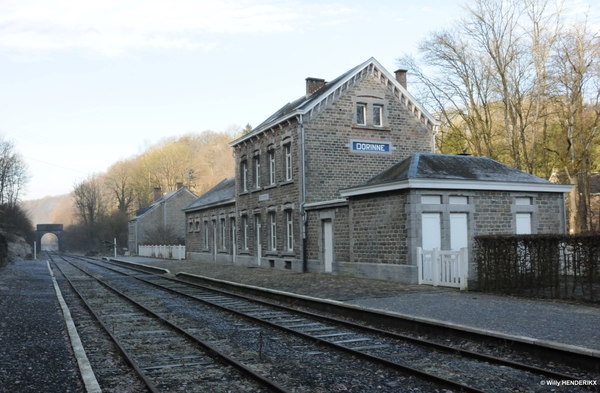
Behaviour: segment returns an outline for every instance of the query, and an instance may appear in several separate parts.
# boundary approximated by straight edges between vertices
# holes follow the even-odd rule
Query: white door
[[[326,273],[332,273],[333,249],[333,229],[331,220],[323,220],[323,234],[324,256],[324,265]]]
[[[459,251],[461,248],[468,247],[467,215],[466,213],[450,213],[450,230],[451,250],[455,251]]]
[[[440,213],[422,213],[422,250],[433,250],[434,248],[441,249],[441,228]]]
[[[531,214],[529,213],[517,213],[516,216],[516,234],[531,234]]]
[[[256,252],[257,259],[257,263],[260,267],[261,263],[262,248],[261,229],[261,216],[259,215],[255,215],[256,242],[256,246],[257,254]]]

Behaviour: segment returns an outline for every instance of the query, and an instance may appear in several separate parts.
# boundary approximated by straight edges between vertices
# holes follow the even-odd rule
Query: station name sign
[[[368,141],[364,140],[351,140],[350,147],[352,152],[368,153],[391,154],[393,149],[391,142]]]

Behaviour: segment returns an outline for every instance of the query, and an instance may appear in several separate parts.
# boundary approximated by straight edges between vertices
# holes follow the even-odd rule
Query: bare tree
[[[15,204],[19,201],[21,194],[29,180],[29,176],[27,170],[27,166],[22,157],[15,149],[14,144],[0,136],[0,204]]]
[[[94,241],[98,232],[98,227],[106,213],[106,200],[104,193],[102,181],[99,175],[94,174],[74,186],[73,195],[73,199],[77,216],[79,220],[88,231],[89,240]]]
[[[555,153],[570,182],[574,186],[570,195],[570,212],[569,227],[572,232],[586,231],[591,228],[591,222],[589,192],[589,175],[594,143],[597,139],[597,131],[600,121],[600,38],[597,33],[590,32],[588,23],[575,23],[572,27],[561,34],[553,53],[552,62],[555,106],[558,120],[558,136],[553,148],[548,148]]]

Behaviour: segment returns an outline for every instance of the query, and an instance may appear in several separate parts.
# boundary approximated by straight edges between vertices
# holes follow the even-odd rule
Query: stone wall
[[[367,75],[364,79],[311,120],[305,121],[307,161],[307,203],[335,199],[339,197],[338,189],[359,185],[394,164],[416,152],[432,152],[432,133],[422,124],[415,117],[401,102],[372,75]],[[375,103],[384,107],[384,124],[378,127],[372,125],[356,126],[356,106],[358,102]],[[351,140],[360,140],[380,142],[390,142],[392,146],[391,154],[379,153],[363,153],[351,152],[350,147]]]

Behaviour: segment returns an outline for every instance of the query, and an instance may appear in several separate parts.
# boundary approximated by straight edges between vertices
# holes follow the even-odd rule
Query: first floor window
[[[268,154],[269,162],[269,183],[270,185],[274,185],[276,180],[275,177],[275,154],[274,150],[270,150]]]
[[[255,158],[254,156],[254,182],[255,188],[260,188],[261,186],[261,171],[260,160],[260,156],[256,156]]]
[[[361,125],[365,125],[366,123],[366,104],[362,104],[358,103],[356,109],[356,124]]]
[[[241,180],[241,188],[242,192],[246,192],[247,190],[247,181],[248,175],[247,160],[246,162],[245,160],[241,162],[240,172]]]
[[[293,217],[292,210],[289,210],[285,212],[286,218],[286,234],[287,236],[286,247],[288,251],[293,251]]]
[[[383,118],[383,106],[379,105],[373,105],[373,125],[376,126],[382,126],[383,124],[382,120]]]
[[[188,231],[191,232],[193,231],[193,222],[191,216],[189,219],[189,227]]]
[[[292,180],[293,169],[292,168],[292,159],[291,144],[287,144],[284,148],[285,154],[285,173],[286,181],[288,181]]]
[[[274,212],[270,212],[269,215],[269,249],[274,251],[276,248],[277,243],[276,242],[276,213]]]

